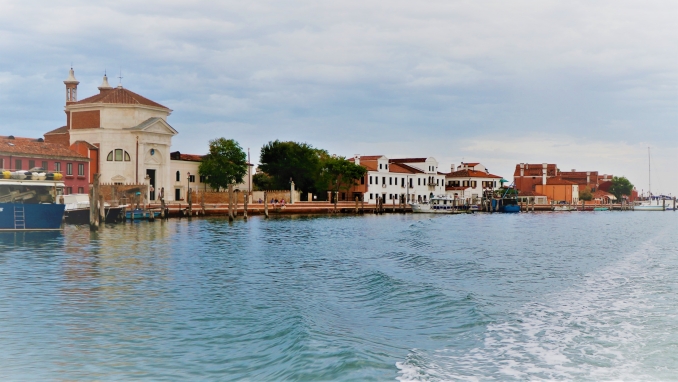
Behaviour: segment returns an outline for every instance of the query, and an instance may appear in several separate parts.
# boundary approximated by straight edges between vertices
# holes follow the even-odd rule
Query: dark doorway
[[[175,201],[177,201],[181,200],[181,189],[177,188],[175,190]]]
[[[152,169],[148,169],[147,168],[146,173],[150,178],[150,184],[151,188],[150,195],[150,200],[155,200],[155,196],[156,192],[155,193],[156,184],[155,173],[156,175],[156,170]]]

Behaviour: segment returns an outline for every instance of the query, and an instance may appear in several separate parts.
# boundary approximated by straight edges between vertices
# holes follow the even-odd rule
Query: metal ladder
[[[14,225],[15,229],[25,229],[25,212],[23,204],[15,204],[14,207]]]

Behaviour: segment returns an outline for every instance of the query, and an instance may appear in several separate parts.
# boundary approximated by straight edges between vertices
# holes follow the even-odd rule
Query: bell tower
[[[72,66],[69,72],[69,77],[63,81],[66,87],[66,105],[77,102],[77,86],[80,82],[75,78]]]

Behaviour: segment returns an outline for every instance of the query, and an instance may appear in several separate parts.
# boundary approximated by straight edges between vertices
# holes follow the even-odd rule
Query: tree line
[[[310,193],[322,195],[328,191],[337,192],[351,188],[357,180],[365,176],[367,170],[363,167],[355,164],[342,156],[330,155],[327,150],[316,148],[306,143],[274,140],[261,147],[259,172],[253,176],[252,182],[255,190],[274,190],[289,189],[292,181],[297,189],[305,193]],[[199,175],[206,177],[206,182],[214,190],[226,189],[228,185],[242,183],[247,175],[247,157],[241,146],[234,139],[218,138],[209,141],[209,153],[203,157],[199,167]]]

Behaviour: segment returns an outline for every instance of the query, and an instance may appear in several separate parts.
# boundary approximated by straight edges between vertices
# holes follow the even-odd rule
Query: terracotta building
[[[41,138],[26,138],[10,136],[0,136],[0,169],[13,171],[22,170],[29,170],[33,168],[41,168],[46,172],[58,172],[64,175],[63,179],[66,194],[89,192],[90,168],[90,159],[64,145],[46,142]]]

